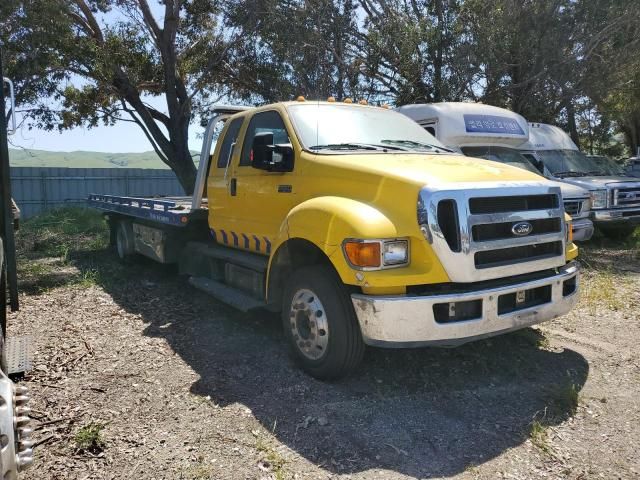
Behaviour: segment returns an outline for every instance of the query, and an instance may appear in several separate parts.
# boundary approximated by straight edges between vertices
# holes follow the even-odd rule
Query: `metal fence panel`
[[[64,206],[84,206],[89,193],[138,196],[184,195],[184,191],[171,170],[157,169],[83,168],[25,167],[11,167],[11,185],[13,197],[21,210],[23,220],[43,211]]]

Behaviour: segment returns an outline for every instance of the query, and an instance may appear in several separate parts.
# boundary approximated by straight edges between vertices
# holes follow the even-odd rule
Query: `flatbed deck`
[[[90,206],[104,212],[111,212],[173,226],[184,227],[190,224],[193,220],[206,218],[208,210],[206,200],[202,202],[201,207],[197,209],[191,209],[193,197],[185,196],[147,197],[134,197],[94,194],[90,194],[88,200]]]

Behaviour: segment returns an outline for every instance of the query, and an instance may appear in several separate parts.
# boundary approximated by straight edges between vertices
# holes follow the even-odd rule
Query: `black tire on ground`
[[[630,236],[634,233],[636,226],[620,226],[618,227],[599,227],[602,233],[608,238],[616,240],[623,240]]]
[[[131,221],[125,220],[121,220],[117,223],[116,234],[116,249],[119,259],[124,263],[131,261],[135,254],[134,244],[133,229]]]
[[[348,375],[358,366],[362,359],[365,347],[358,322],[348,292],[333,269],[323,265],[302,267],[295,271],[288,280],[284,289],[282,319],[284,332],[296,360],[304,370],[312,376],[323,380],[334,379]]]

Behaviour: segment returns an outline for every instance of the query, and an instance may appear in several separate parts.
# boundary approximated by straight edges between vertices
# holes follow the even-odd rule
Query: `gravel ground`
[[[21,381],[31,388],[37,459],[23,479],[287,479],[294,478],[387,479],[441,477],[468,478],[639,478],[640,360],[637,345],[640,334],[640,255],[636,246],[588,249],[580,306],[566,317],[532,329],[453,349],[388,350],[369,349],[357,374],[339,382],[322,384],[298,370],[288,356],[277,317],[268,313],[241,314],[194,290],[171,269],[144,260],[124,267],[97,241],[77,240],[61,258],[38,252],[38,242],[56,242],[53,238],[23,239],[21,311],[10,317],[10,332],[34,336],[34,369]]]

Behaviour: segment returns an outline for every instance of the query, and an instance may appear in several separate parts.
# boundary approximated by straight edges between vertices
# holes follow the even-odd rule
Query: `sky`
[[[25,125],[9,138],[10,148],[21,148],[67,152],[79,150],[118,153],[152,151],[151,145],[140,128],[136,125],[129,122],[120,122],[113,126],[101,126],[90,129],[76,128],[61,132],[55,131],[49,132],[37,129],[29,130]],[[203,129],[196,124],[190,128],[189,145],[192,150],[200,151],[201,141],[197,136]]]
[[[74,151],[90,151],[119,153],[152,151],[153,149],[147,138],[138,126],[129,122],[120,122],[113,126],[101,126],[90,129],[82,128],[76,128],[61,132],[36,129],[31,130],[25,125],[9,138],[9,147],[67,152]],[[201,139],[197,137],[204,129],[196,123],[191,126],[189,134],[189,149],[200,151]],[[151,0],[150,5],[151,9],[158,21],[162,24],[163,18],[163,6],[156,0]],[[166,104],[163,105],[164,97],[145,98],[145,101],[161,111],[166,112]],[[102,22],[108,24],[118,20],[120,14],[116,8],[101,17]],[[16,119],[21,123],[20,114]]]

